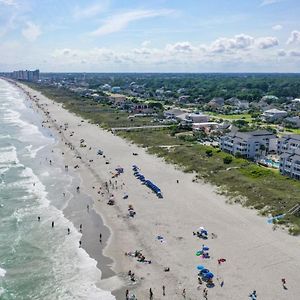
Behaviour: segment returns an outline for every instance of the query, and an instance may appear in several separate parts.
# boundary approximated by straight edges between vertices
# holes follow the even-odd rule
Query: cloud
[[[103,1],[100,3],[96,3],[91,5],[84,8],[77,6],[75,8],[73,13],[73,17],[76,19],[84,19],[93,17],[99,14],[104,11],[105,11],[108,6],[108,1]]]
[[[103,25],[96,30],[92,32],[91,33],[92,36],[101,36],[109,34],[120,31],[125,28],[129,25],[129,23],[139,20],[150,18],[153,18],[162,16],[166,16],[171,14],[175,11],[171,10],[161,9],[163,10],[134,10],[119,14],[115,15],[114,15],[105,21]]]
[[[25,27],[22,31],[22,35],[29,41],[32,42],[36,40],[41,34],[41,32],[40,27],[32,22],[28,21],[27,23],[26,21],[26,29]]]
[[[287,44],[291,44],[298,43],[300,42],[300,31],[299,31],[293,30],[295,31],[292,31],[288,40],[287,39]]]
[[[188,42],[180,42],[173,44],[169,44],[166,46],[166,50],[172,52],[189,53],[193,51],[194,47]]]
[[[213,42],[210,46],[210,48],[211,52],[216,53],[220,53],[230,51],[236,49],[246,49],[253,45],[254,41],[254,38],[248,35],[242,34],[238,35],[237,35],[232,38],[220,38]]]
[[[10,31],[14,28],[15,28],[15,25],[17,16],[15,14],[11,15],[5,23],[4,22],[0,28],[0,37],[4,36]]]
[[[263,0],[260,5],[261,6],[266,6],[278,3],[284,1],[282,0]]]
[[[258,48],[262,49],[266,49],[280,45],[279,44],[279,42],[277,38],[273,37],[264,37],[262,38],[258,38],[256,42]]]
[[[293,50],[289,52],[289,55],[293,57],[300,57],[300,51],[294,50]]]
[[[148,47],[151,43],[151,41],[147,40],[145,41],[143,41],[141,45],[143,46],[141,47]]]
[[[3,4],[9,6],[17,6],[17,2],[14,0],[0,0],[0,4]]]
[[[273,30],[278,31],[282,29],[284,27],[282,25],[278,24],[279,25],[274,25],[272,28]]]
[[[287,55],[286,51],[282,49],[280,49],[277,53],[278,56],[283,57]]]

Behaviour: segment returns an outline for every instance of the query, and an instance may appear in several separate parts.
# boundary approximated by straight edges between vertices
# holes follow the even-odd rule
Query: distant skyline
[[[0,71],[11,71],[17,69],[39,69],[43,72],[300,72],[300,4],[299,0],[176,0],[153,0],[149,1],[133,0],[127,1],[113,0],[0,0]]]

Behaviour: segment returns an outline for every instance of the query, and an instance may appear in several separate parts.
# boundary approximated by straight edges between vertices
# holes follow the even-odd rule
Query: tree
[[[211,157],[213,155],[213,151],[211,149],[207,149],[206,151],[206,155],[209,157]]]
[[[232,156],[227,156],[223,158],[224,165],[225,164],[230,164],[233,160]]]
[[[243,156],[241,152],[236,152],[235,155],[236,158],[242,158]]]

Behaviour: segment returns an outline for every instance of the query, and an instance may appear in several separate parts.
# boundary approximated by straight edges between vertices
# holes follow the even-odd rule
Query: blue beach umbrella
[[[206,268],[202,265],[198,265],[197,268],[197,269],[201,271],[202,270]]]
[[[205,246],[202,248],[204,251],[208,251],[209,249],[209,247]]]
[[[202,276],[207,279],[212,279],[214,276],[214,274],[210,272],[206,273]]]
[[[200,271],[201,275],[204,275],[210,272],[208,269],[203,269]]]

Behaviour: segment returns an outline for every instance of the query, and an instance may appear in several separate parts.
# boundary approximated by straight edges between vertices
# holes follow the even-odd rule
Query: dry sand
[[[100,128],[65,110],[58,104],[27,87],[22,86],[32,97],[36,96],[41,107],[49,112],[48,117],[58,126],[68,123],[68,129],[60,134],[53,124],[49,124],[62,140],[59,146],[70,168],[78,164],[76,171],[80,174],[82,181],[81,188],[94,198],[94,208],[102,217],[105,224],[112,230],[109,244],[105,249],[104,254],[114,259],[113,269],[118,276],[101,281],[101,286],[110,290],[119,288],[124,285],[140,299],[149,299],[149,287],[153,289],[154,299],[183,299],[182,290],[186,289],[186,299],[204,299],[202,293],[205,284],[198,286],[196,265],[204,265],[214,273],[215,288],[208,288],[208,299],[236,300],[247,299],[250,292],[257,290],[258,299],[272,300],[278,299],[300,300],[300,241],[298,237],[293,237],[281,230],[273,231],[271,225],[267,224],[266,219],[258,216],[255,211],[236,205],[226,204],[226,198],[217,194],[214,187],[209,184],[192,182],[194,175],[184,173],[161,159],[148,154],[145,149],[140,148]],[[134,177],[131,168],[133,164],[138,165],[145,176],[154,182],[161,188],[164,198],[160,199]],[[108,194],[101,196],[97,192],[100,185],[104,189],[104,181],[117,180],[118,190],[110,188],[116,200],[116,206],[107,205]],[[204,241],[195,237],[192,232],[202,225],[211,233],[215,233],[218,237]],[[142,249],[146,258],[151,260],[152,264],[138,263],[135,258],[125,256],[124,252]],[[196,251],[201,249],[202,243],[210,248],[211,259],[204,259],[195,255]],[[126,172],[115,179],[111,178],[117,166],[122,166]],[[135,284],[131,284],[126,272],[131,269],[139,281]],[[127,218],[128,204],[132,204],[137,214],[134,218]],[[65,144],[65,139],[74,145],[77,154]],[[116,294],[118,299],[125,299],[124,290]],[[287,280],[287,289],[283,289],[281,282],[282,277]],[[84,148],[79,147],[82,137],[88,146]],[[102,149],[106,158],[97,155],[97,149]],[[226,262],[220,265],[216,262],[220,258],[225,258]],[[155,238],[159,235],[164,237],[163,244]],[[166,286],[166,296],[162,296],[162,285]],[[129,195],[127,200],[122,199],[125,192]],[[164,272],[164,267],[170,267],[170,272]],[[75,158],[79,153],[82,159]],[[135,151],[139,156],[132,156]],[[224,280],[224,286],[219,285]]]

